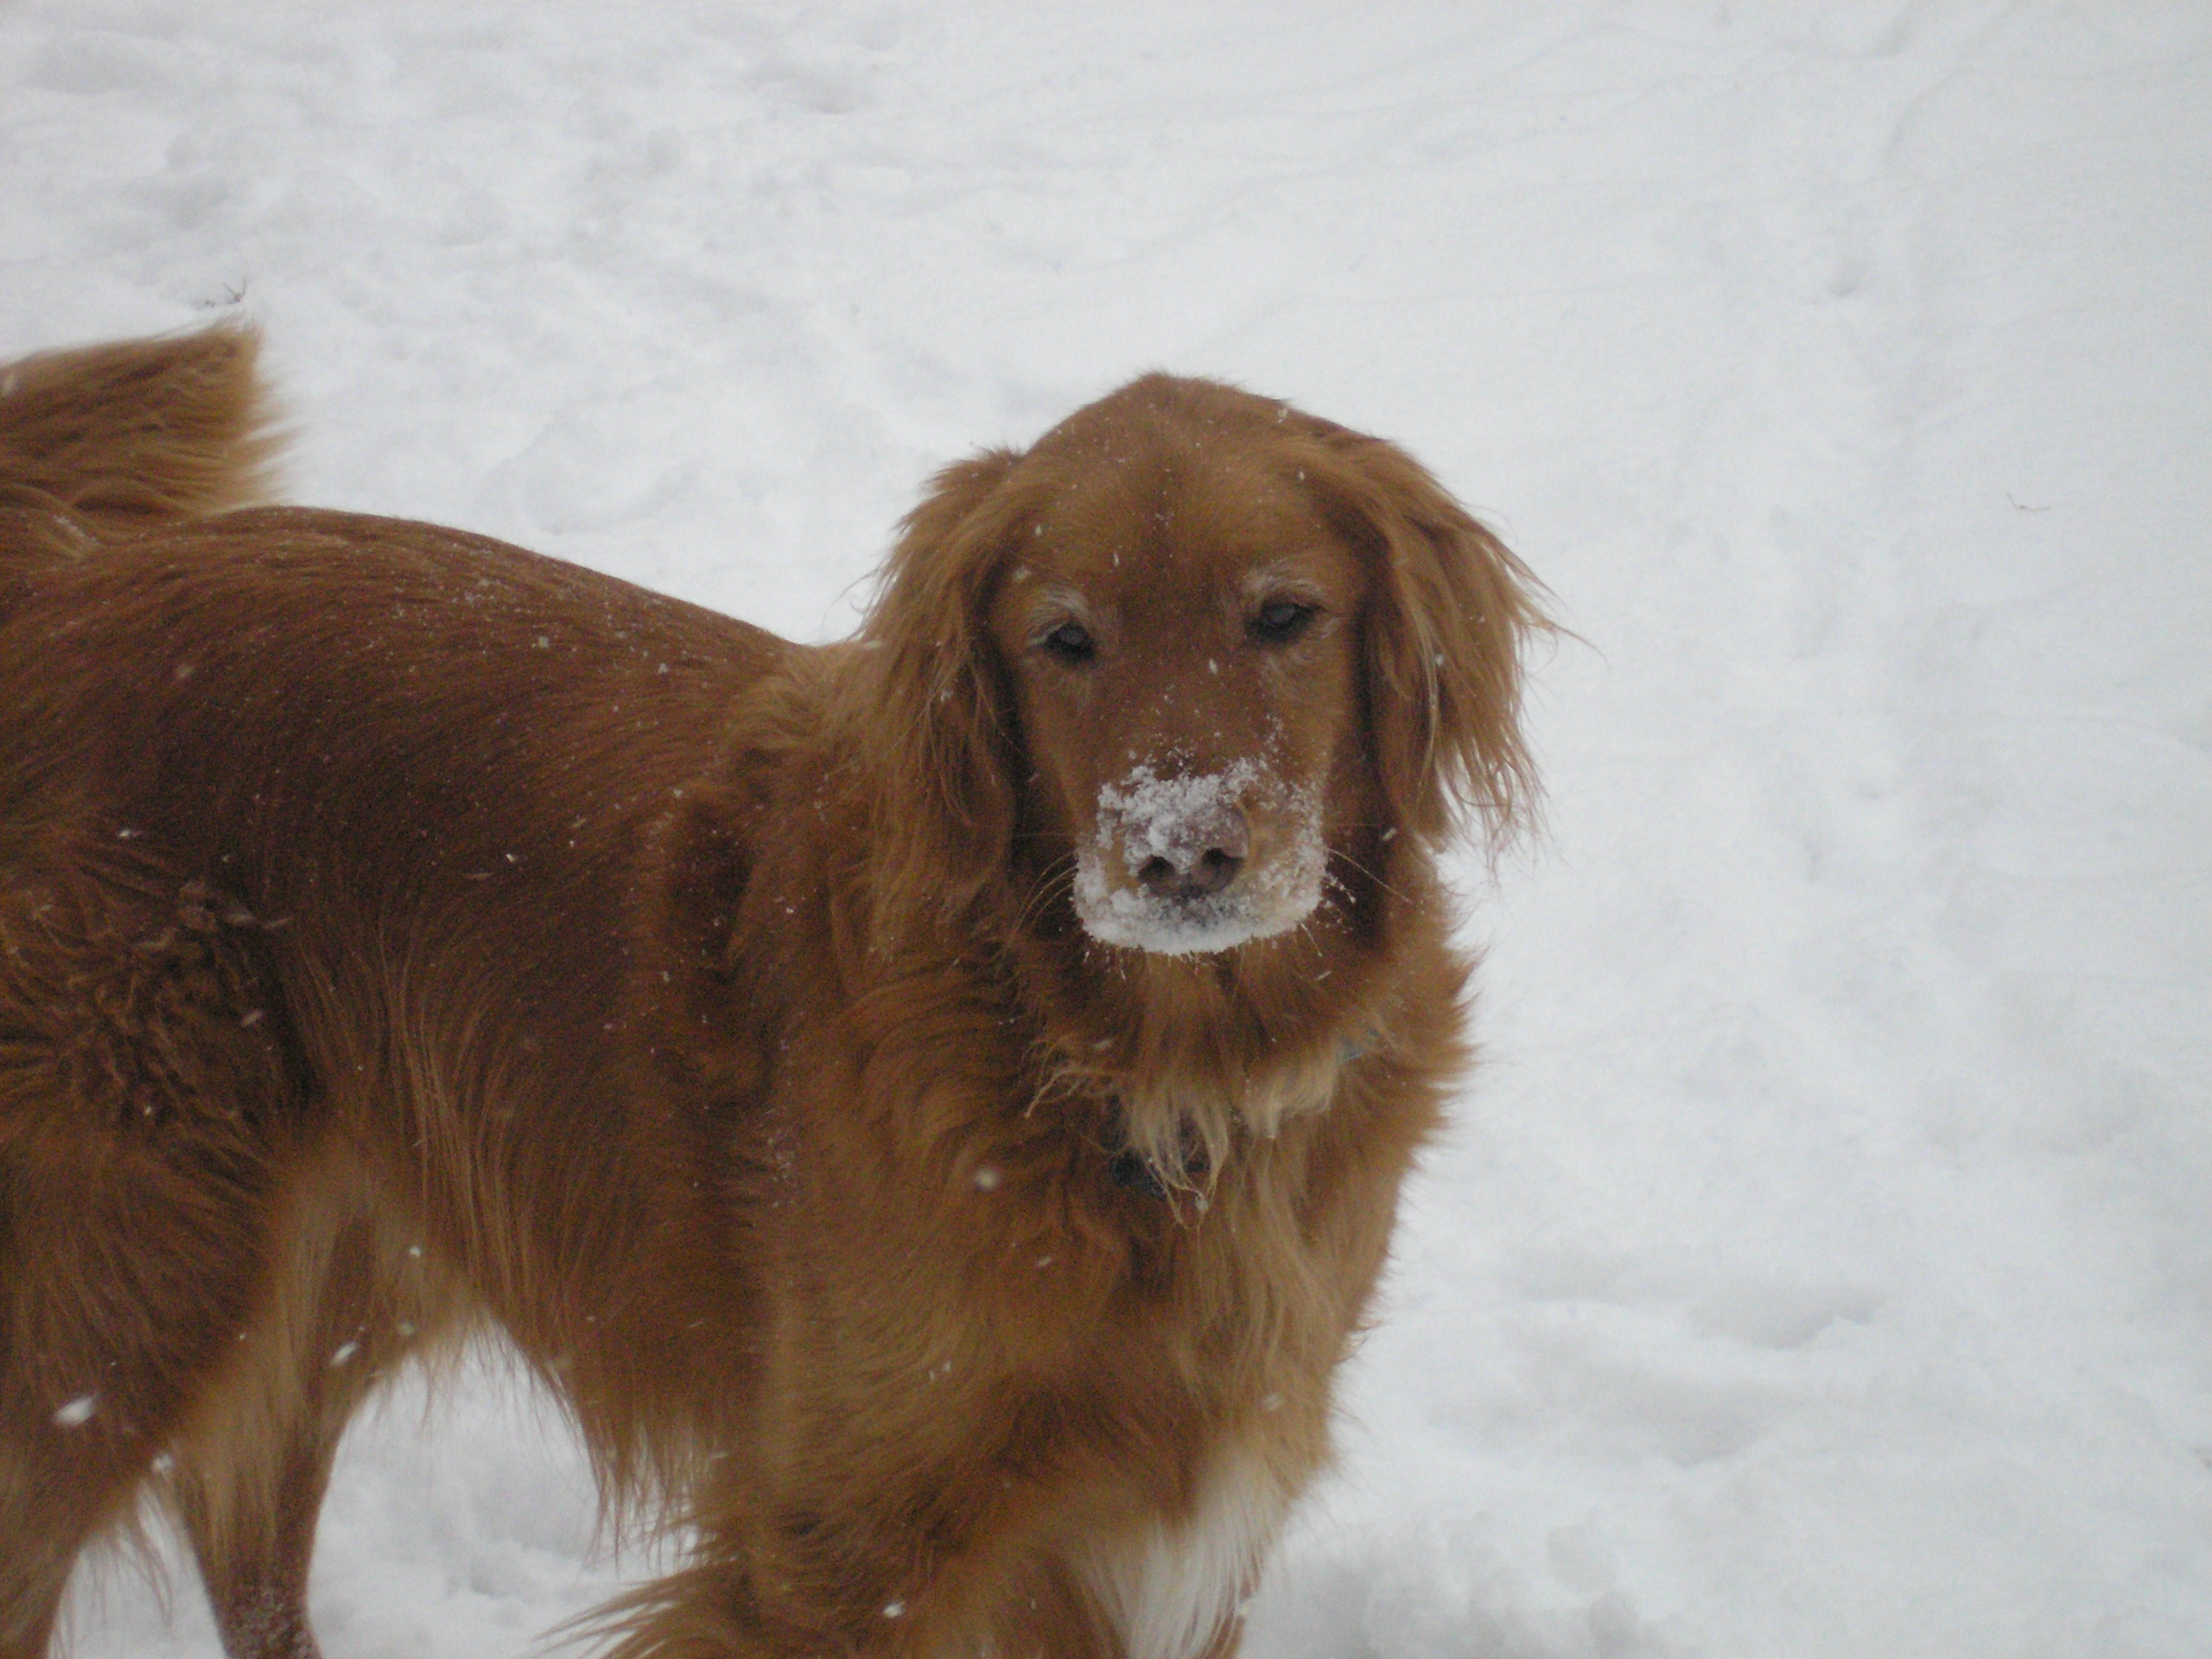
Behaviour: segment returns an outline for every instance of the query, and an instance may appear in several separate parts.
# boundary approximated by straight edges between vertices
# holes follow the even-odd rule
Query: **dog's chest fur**
[[[1193,1659],[1205,1652],[1253,1588],[1261,1566],[1287,1510],[1293,1493],[1252,1450],[1233,1446],[1218,1455],[1188,1516],[1149,1522],[1131,1533],[1102,1542],[1082,1560],[1081,1570],[1098,1603],[1116,1625],[1128,1659]]]

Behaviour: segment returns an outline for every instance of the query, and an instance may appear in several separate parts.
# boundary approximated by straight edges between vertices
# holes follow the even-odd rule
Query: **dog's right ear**
[[[1432,842],[1473,823],[1497,846],[1529,822],[1537,791],[1521,722],[1523,658],[1532,638],[1557,632],[1541,608],[1545,591],[1518,559],[1449,495],[1428,472],[1397,446],[1325,423],[1313,423],[1326,459],[1308,467],[1316,487],[1332,502],[1351,540],[1369,553],[1373,585],[1363,624],[1370,733],[1377,777],[1393,823]]]
[[[1009,865],[1015,817],[1018,743],[1001,670],[986,626],[987,609],[1011,543],[1020,505],[1006,486],[1019,456],[1001,448],[954,464],[937,474],[925,499],[906,518],[883,573],[881,589],[858,639],[866,658],[856,681],[865,694],[849,733],[865,757],[877,827],[872,848],[879,920],[896,923],[932,910],[946,914],[961,909]]]

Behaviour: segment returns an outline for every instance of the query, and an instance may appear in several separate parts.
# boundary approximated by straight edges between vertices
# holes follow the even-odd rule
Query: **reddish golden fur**
[[[978,1653],[1183,1659],[1234,1649],[1236,1607],[1284,1510],[1325,1458],[1331,1382],[1383,1259],[1399,1184],[1460,1063],[1463,984],[1431,855],[1464,812],[1502,828],[1526,795],[1516,719],[1521,641],[1539,621],[1521,568],[1399,450],[1217,385],[1151,377],[1079,413],[1034,447],[949,467],[908,523],[860,639],[814,649],[518,550],[427,525],[285,508],[235,512],[264,457],[250,334],[222,331],[19,364],[0,397],[0,1656],[41,1653],[73,1559],[156,1480],[182,1522],[233,1655],[308,1654],[303,1592],[315,1512],[346,1415],[407,1355],[493,1323],[575,1413],[612,1502],[650,1501],[696,1529],[688,1561],[613,1615],[623,1656]],[[1325,880],[1311,914],[1236,947],[1181,956],[1098,943],[1071,909],[1070,877],[1099,787],[1138,752],[1166,769],[1257,768],[1325,830]],[[1280,588],[1312,609],[1294,639],[1259,643],[1249,607]],[[1256,871],[1284,830],[1258,791],[1242,800]],[[1046,639],[1071,604],[1098,635],[1080,660]]]

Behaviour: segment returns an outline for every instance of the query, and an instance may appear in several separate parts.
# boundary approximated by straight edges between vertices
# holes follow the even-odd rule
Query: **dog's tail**
[[[36,355],[0,367],[0,572],[75,556],[176,521],[248,505],[267,494],[276,445],[269,397],[256,372],[259,335],[249,326],[226,323],[193,334],[126,341]]]

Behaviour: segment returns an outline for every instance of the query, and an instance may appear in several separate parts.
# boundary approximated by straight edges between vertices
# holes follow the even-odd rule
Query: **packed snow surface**
[[[2148,3],[1167,3],[453,4],[453,0],[20,0],[0,16],[0,353],[181,326],[238,308],[262,321],[293,425],[296,498],[486,531],[813,639],[847,632],[867,573],[930,470],[977,445],[1020,442],[1141,369],[1217,374],[1409,446],[1546,578],[1572,635],[1537,662],[1534,740],[1550,790],[1545,836],[1497,863],[1464,856],[1485,1058],[1407,1203],[1379,1325],[1344,1376],[1342,1471],[1300,1511],[1253,1607],[1248,1652],[1268,1659],[2199,1656],[2212,1651],[2212,8]],[[595,1549],[589,1484],[566,1430],[493,1360],[426,1407],[411,1384],[349,1439],[325,1516],[313,1602],[332,1659],[511,1654],[655,1563]],[[215,1651],[189,1571],[174,1572],[169,1608],[119,1567],[85,1575],[71,1618],[85,1659]]]

